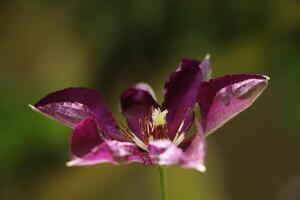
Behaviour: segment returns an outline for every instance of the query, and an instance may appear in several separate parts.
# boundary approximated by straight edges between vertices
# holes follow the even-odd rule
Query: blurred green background
[[[253,106],[220,129],[214,134],[208,137],[207,172],[202,174],[195,171],[171,167],[167,168],[170,200],[300,200],[300,132],[299,123],[300,103],[300,0],[230,0],[226,1],[206,0],[201,1],[193,0],[138,0],[116,1],[82,0],[68,1],[46,0],[8,1],[2,0],[0,6],[0,133],[0,200],[58,200],[73,199],[108,200],[127,199],[160,200],[160,193],[158,172],[155,166],[146,167],[136,164],[117,166],[106,164],[80,168],[67,168],[69,135],[71,130],[31,111],[26,105],[35,102],[47,93],[69,86],[84,86],[96,88],[105,96],[116,117],[121,120],[118,110],[118,98],[120,93],[131,84],[141,81],[151,83],[161,102],[162,98],[162,86],[181,58],[186,57],[202,59],[207,52],[212,55],[213,77],[225,74],[248,72],[265,74],[271,77],[270,85]]]

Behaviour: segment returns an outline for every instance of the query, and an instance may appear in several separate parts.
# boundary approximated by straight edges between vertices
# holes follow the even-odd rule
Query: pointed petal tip
[[[205,165],[199,165],[201,166],[197,166],[196,169],[197,170],[203,173],[206,172],[207,169]]]
[[[270,80],[270,77],[266,75],[258,74],[255,75],[260,76],[258,77],[260,78],[256,79],[258,84],[259,82],[262,87],[261,91],[262,89],[262,91],[267,87]],[[256,85],[259,86],[259,85],[260,84]]]
[[[210,60],[211,56],[208,52],[204,58],[206,60]]]
[[[261,75],[268,81],[270,81],[270,77],[265,75]]]
[[[67,162],[66,162],[65,166],[66,164],[66,167],[72,167],[77,165],[80,161],[80,159],[73,159],[75,160],[71,160]]]
[[[28,107],[32,109],[34,111],[38,111],[38,109],[34,106],[30,104],[28,104]]]
[[[37,107],[33,105],[29,104],[29,106],[28,104],[29,108],[35,112],[36,112],[42,115],[51,120],[57,121],[55,118],[49,115],[48,115],[42,111]]]

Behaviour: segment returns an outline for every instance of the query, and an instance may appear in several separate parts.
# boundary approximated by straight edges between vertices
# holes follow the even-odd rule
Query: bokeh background
[[[0,200],[62,200],[71,199],[108,200],[127,199],[160,200],[160,194],[158,172],[155,166],[146,167],[136,164],[117,166],[108,164],[79,168],[67,168],[69,135],[71,130],[41,116],[31,111],[27,105],[35,102],[47,93],[70,86],[83,86],[96,88],[104,95],[114,114],[120,120],[118,105],[119,94],[130,85],[143,80],[152,85],[160,101],[162,100],[162,86],[181,58],[185,57],[201,59],[210,52],[214,76],[225,74],[248,72],[265,74],[271,77],[270,85],[254,105],[208,138],[207,172],[202,174],[195,171],[171,167],[167,169],[170,199],[175,200],[187,199],[192,200],[300,200],[300,131],[299,124],[300,102],[300,0],[230,0],[226,1],[196,0],[136,0],[118,1],[82,0],[68,1],[46,0],[8,1],[2,0],[0,6]]]

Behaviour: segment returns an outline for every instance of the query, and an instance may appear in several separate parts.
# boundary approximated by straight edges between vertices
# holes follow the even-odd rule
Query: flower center
[[[142,136],[142,141],[146,144],[150,143],[149,142],[149,141],[163,139],[168,139],[168,135],[167,133],[168,131],[166,125],[166,116],[168,112],[169,111],[165,110],[161,111],[160,108],[154,108],[151,114],[151,118],[149,119],[150,118],[141,119],[139,122],[140,131]]]
[[[131,130],[126,127],[123,130],[124,135],[138,146],[146,151],[148,151],[147,146],[150,141],[157,140],[165,140],[169,139],[168,134],[166,118],[168,111],[169,110],[163,110],[163,111],[159,108],[154,108],[151,114],[151,118],[140,119],[139,122],[140,134],[142,135],[138,138]],[[184,140],[184,136],[185,134],[181,131],[184,124],[184,122],[182,122],[175,137],[173,141],[174,144],[178,145]]]

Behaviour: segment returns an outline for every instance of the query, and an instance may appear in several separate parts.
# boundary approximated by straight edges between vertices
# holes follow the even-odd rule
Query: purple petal
[[[120,132],[117,127],[116,122],[113,117],[108,107],[103,98],[97,91],[93,89],[83,88],[69,88],[54,92],[41,99],[38,103],[35,104],[34,109],[35,110],[44,114],[58,121],[63,124],[74,128],[79,122],[88,117],[91,117],[96,119],[98,127],[105,135],[109,139],[116,139],[121,140],[123,139]]]
[[[71,155],[77,157],[82,157],[87,154],[94,148],[103,142],[103,140],[97,127],[97,125],[94,119],[88,118],[87,118],[77,125],[74,130],[71,139]]]
[[[184,127],[188,127],[192,123],[193,117],[190,116],[197,100],[197,94],[198,88],[204,79],[202,70],[202,68],[206,76],[209,72],[209,62],[206,58],[204,61],[201,61],[185,59],[181,61],[178,69],[171,75],[169,80],[165,85],[165,100],[163,104],[163,108],[168,110],[167,120],[167,124],[169,132],[169,138],[173,139],[181,124],[184,120]]]
[[[201,110],[202,120],[202,125],[204,130],[204,134],[207,135],[211,133],[217,129],[238,114],[250,106],[254,102],[267,86],[269,78],[262,75],[258,75],[243,74],[237,75],[226,76],[211,80],[202,84],[199,88],[198,98],[198,102],[200,106]]]
[[[86,119],[76,126],[73,133],[71,140],[71,159],[73,159],[66,164],[69,166],[74,166],[91,165],[106,162],[117,164],[118,163],[126,163],[137,162],[144,163],[144,158],[143,154],[139,151],[137,146],[132,143],[126,142],[122,142],[114,140],[103,140],[97,128],[96,122],[92,119]]]
[[[185,158],[183,159],[182,166],[186,168],[193,168],[199,170],[197,171],[205,172],[206,168],[205,166],[206,146],[205,138],[204,138],[202,126],[197,122],[196,123],[196,131],[195,135],[192,140],[190,145],[184,152]]]
[[[108,140],[106,141],[105,141],[100,145],[94,148],[91,152],[80,158],[74,158],[66,164],[68,165],[66,166],[84,166],[93,165],[101,163],[111,163],[113,164],[130,163],[136,162],[141,163],[145,163],[144,158],[145,156],[138,150],[137,146],[132,143],[126,142],[122,142],[114,140]]]
[[[199,125],[197,125],[197,132],[193,140],[188,148],[184,151],[169,140],[155,140],[150,142],[148,146],[149,155],[152,164],[167,165],[165,166],[174,165],[178,165],[185,168],[192,168],[202,172],[206,169],[204,164],[205,160],[206,150],[206,146],[204,138],[202,131],[202,127]]]
[[[140,83],[130,88],[123,92],[120,98],[121,111],[127,120],[127,122],[132,131],[140,138],[141,138],[140,126],[139,125],[140,120],[144,120],[144,119],[149,117],[152,109],[159,106],[155,100],[155,97],[153,91],[149,85],[144,83]]]
[[[151,161],[152,164],[167,165],[177,165],[180,163],[182,156],[183,158],[183,153],[182,149],[181,149],[169,140],[153,140],[148,144],[148,148],[149,154]]]

